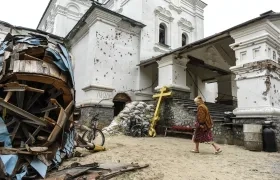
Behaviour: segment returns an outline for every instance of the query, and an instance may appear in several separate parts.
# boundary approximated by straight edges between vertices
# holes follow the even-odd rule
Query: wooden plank
[[[21,124],[21,123],[17,121],[17,123],[14,128],[13,132],[10,134],[12,135],[11,140],[13,141],[19,128]]]
[[[30,91],[40,93],[44,93],[45,91],[45,90],[40,89],[27,86],[26,89],[28,91]]]
[[[11,90],[10,92],[8,92],[4,100],[6,102],[8,102],[11,97],[13,93]]]
[[[25,107],[24,108],[25,110],[29,110],[32,106],[42,94],[40,93],[35,94],[34,96],[30,97],[30,98],[27,102]],[[46,91],[44,90],[47,89],[48,85],[44,84],[42,88],[42,90]]]
[[[13,118],[12,121],[9,122],[5,125],[8,127],[17,121],[15,120],[17,119]]]
[[[36,135],[41,131],[42,127],[43,126],[39,126],[33,133],[31,138],[30,136],[26,142],[26,144],[32,143],[29,141],[32,141],[32,137],[38,136]],[[34,137],[34,142],[32,142],[33,145],[35,142],[35,138]]]
[[[30,135],[29,131],[28,131],[26,126],[23,124],[22,123],[21,128],[26,138],[27,139],[31,138],[33,139],[35,138],[30,137]]]
[[[7,155],[23,154],[30,155],[39,154],[35,152],[30,152],[21,150],[14,148],[6,148],[0,147],[0,154]],[[44,151],[46,152],[39,152],[42,154],[50,154],[53,152],[49,151]]]
[[[47,124],[47,122],[45,120],[41,119],[38,117],[22,109],[15,106],[14,105],[4,101],[1,97],[0,100],[0,106],[4,107],[11,111],[24,117],[31,120],[39,123],[44,126],[48,125]]]
[[[20,84],[17,82],[9,82],[11,83],[1,84],[1,87],[4,87],[4,91],[19,91],[23,90],[35,92],[42,93],[44,93],[44,90],[36,88],[30,87],[29,86],[24,84]]]
[[[46,121],[48,121],[50,124],[55,125],[56,125],[56,121],[49,117],[45,117]]]
[[[71,102],[72,103],[69,103],[65,110],[61,107],[60,113],[58,118],[57,123],[55,127],[50,135],[48,139],[48,142],[43,146],[48,146],[52,143],[54,142],[57,137],[58,134],[61,130],[65,123],[69,117],[70,116],[68,116],[70,112],[73,107],[74,103],[73,99]],[[52,101],[54,101],[53,99]]]
[[[44,152],[48,150],[48,147],[30,147],[30,150],[33,152]]]
[[[37,136],[37,140],[42,141],[47,141],[48,137],[44,136]]]
[[[25,93],[24,91],[18,91],[20,92],[16,92],[16,94],[17,104],[19,108],[23,108],[24,99]]]
[[[14,50],[11,56],[10,63],[9,71],[10,69],[12,72],[14,65],[14,61],[18,60],[19,58],[19,53],[16,53]]]
[[[2,67],[1,80],[2,78],[6,73],[6,69],[7,63],[8,60],[4,60],[3,63]]]
[[[31,74],[25,74],[17,73],[15,75],[18,80],[25,80],[39,82],[46,84],[50,84],[54,86],[57,89],[62,89],[63,93],[63,98],[66,104],[71,102],[73,98],[71,91],[71,90],[66,83],[61,80],[57,79],[56,79],[52,77],[41,75],[34,74],[30,75]]]
[[[42,61],[42,60],[33,56],[26,54],[24,54],[24,60],[29,60]]]
[[[65,82],[67,82],[67,76],[61,73],[61,70],[54,64],[48,63],[43,61],[31,60],[17,60],[13,62],[14,66],[13,71],[15,73],[19,72],[26,73],[33,73],[46,75],[54,77],[59,79]]]

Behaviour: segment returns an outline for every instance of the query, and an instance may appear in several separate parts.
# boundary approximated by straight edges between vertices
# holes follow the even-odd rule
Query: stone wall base
[[[99,118],[98,124],[98,128],[102,128],[108,126],[109,126],[112,121],[114,117],[114,108],[112,107],[102,107],[90,106],[86,106],[84,107],[80,107],[81,116],[80,117],[79,121],[83,124],[88,126],[90,125],[90,121],[92,117],[98,113],[99,113],[98,119]]]
[[[177,102],[175,98],[185,99],[189,99],[190,95],[190,93],[176,90],[172,90],[172,97],[166,98],[163,101],[160,108],[160,120],[158,123],[159,126],[166,126],[179,125],[181,126],[192,125],[194,121],[194,114],[193,112],[189,112],[183,105],[179,104],[177,104]]]
[[[224,125],[224,123],[219,123],[221,124],[215,123],[214,134],[215,143],[216,142],[222,144],[227,144],[231,145],[244,146],[244,141],[243,124],[264,124],[265,121],[272,121],[273,123],[276,137],[276,141],[278,149],[279,151],[280,147],[280,118],[278,117],[265,117],[267,118],[262,117],[262,118],[234,118],[231,125]]]

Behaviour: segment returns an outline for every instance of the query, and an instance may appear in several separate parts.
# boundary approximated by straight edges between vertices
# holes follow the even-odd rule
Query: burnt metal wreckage
[[[36,32],[29,31],[25,29],[13,34],[8,34],[0,46],[0,130],[0,178],[13,179],[21,179],[24,177],[36,177],[39,175],[45,179],[47,171],[58,167],[63,158],[71,157],[75,144],[75,135],[73,123],[73,116],[75,101],[74,79],[70,56],[62,41]]]

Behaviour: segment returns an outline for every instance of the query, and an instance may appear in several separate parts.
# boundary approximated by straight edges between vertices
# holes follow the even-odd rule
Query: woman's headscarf
[[[201,96],[197,96],[194,100],[194,102],[198,104],[198,105],[203,104],[204,104],[204,102]]]

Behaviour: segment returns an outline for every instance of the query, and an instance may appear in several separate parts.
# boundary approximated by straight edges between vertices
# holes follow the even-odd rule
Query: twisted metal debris
[[[0,150],[0,177],[21,179],[23,177],[35,178],[39,175],[45,179],[47,171],[57,167],[61,163],[63,158],[69,157],[73,154],[74,144],[73,116],[75,96],[73,72],[69,54],[61,40],[37,32],[25,29],[20,31],[22,33],[8,34],[0,46]]]

